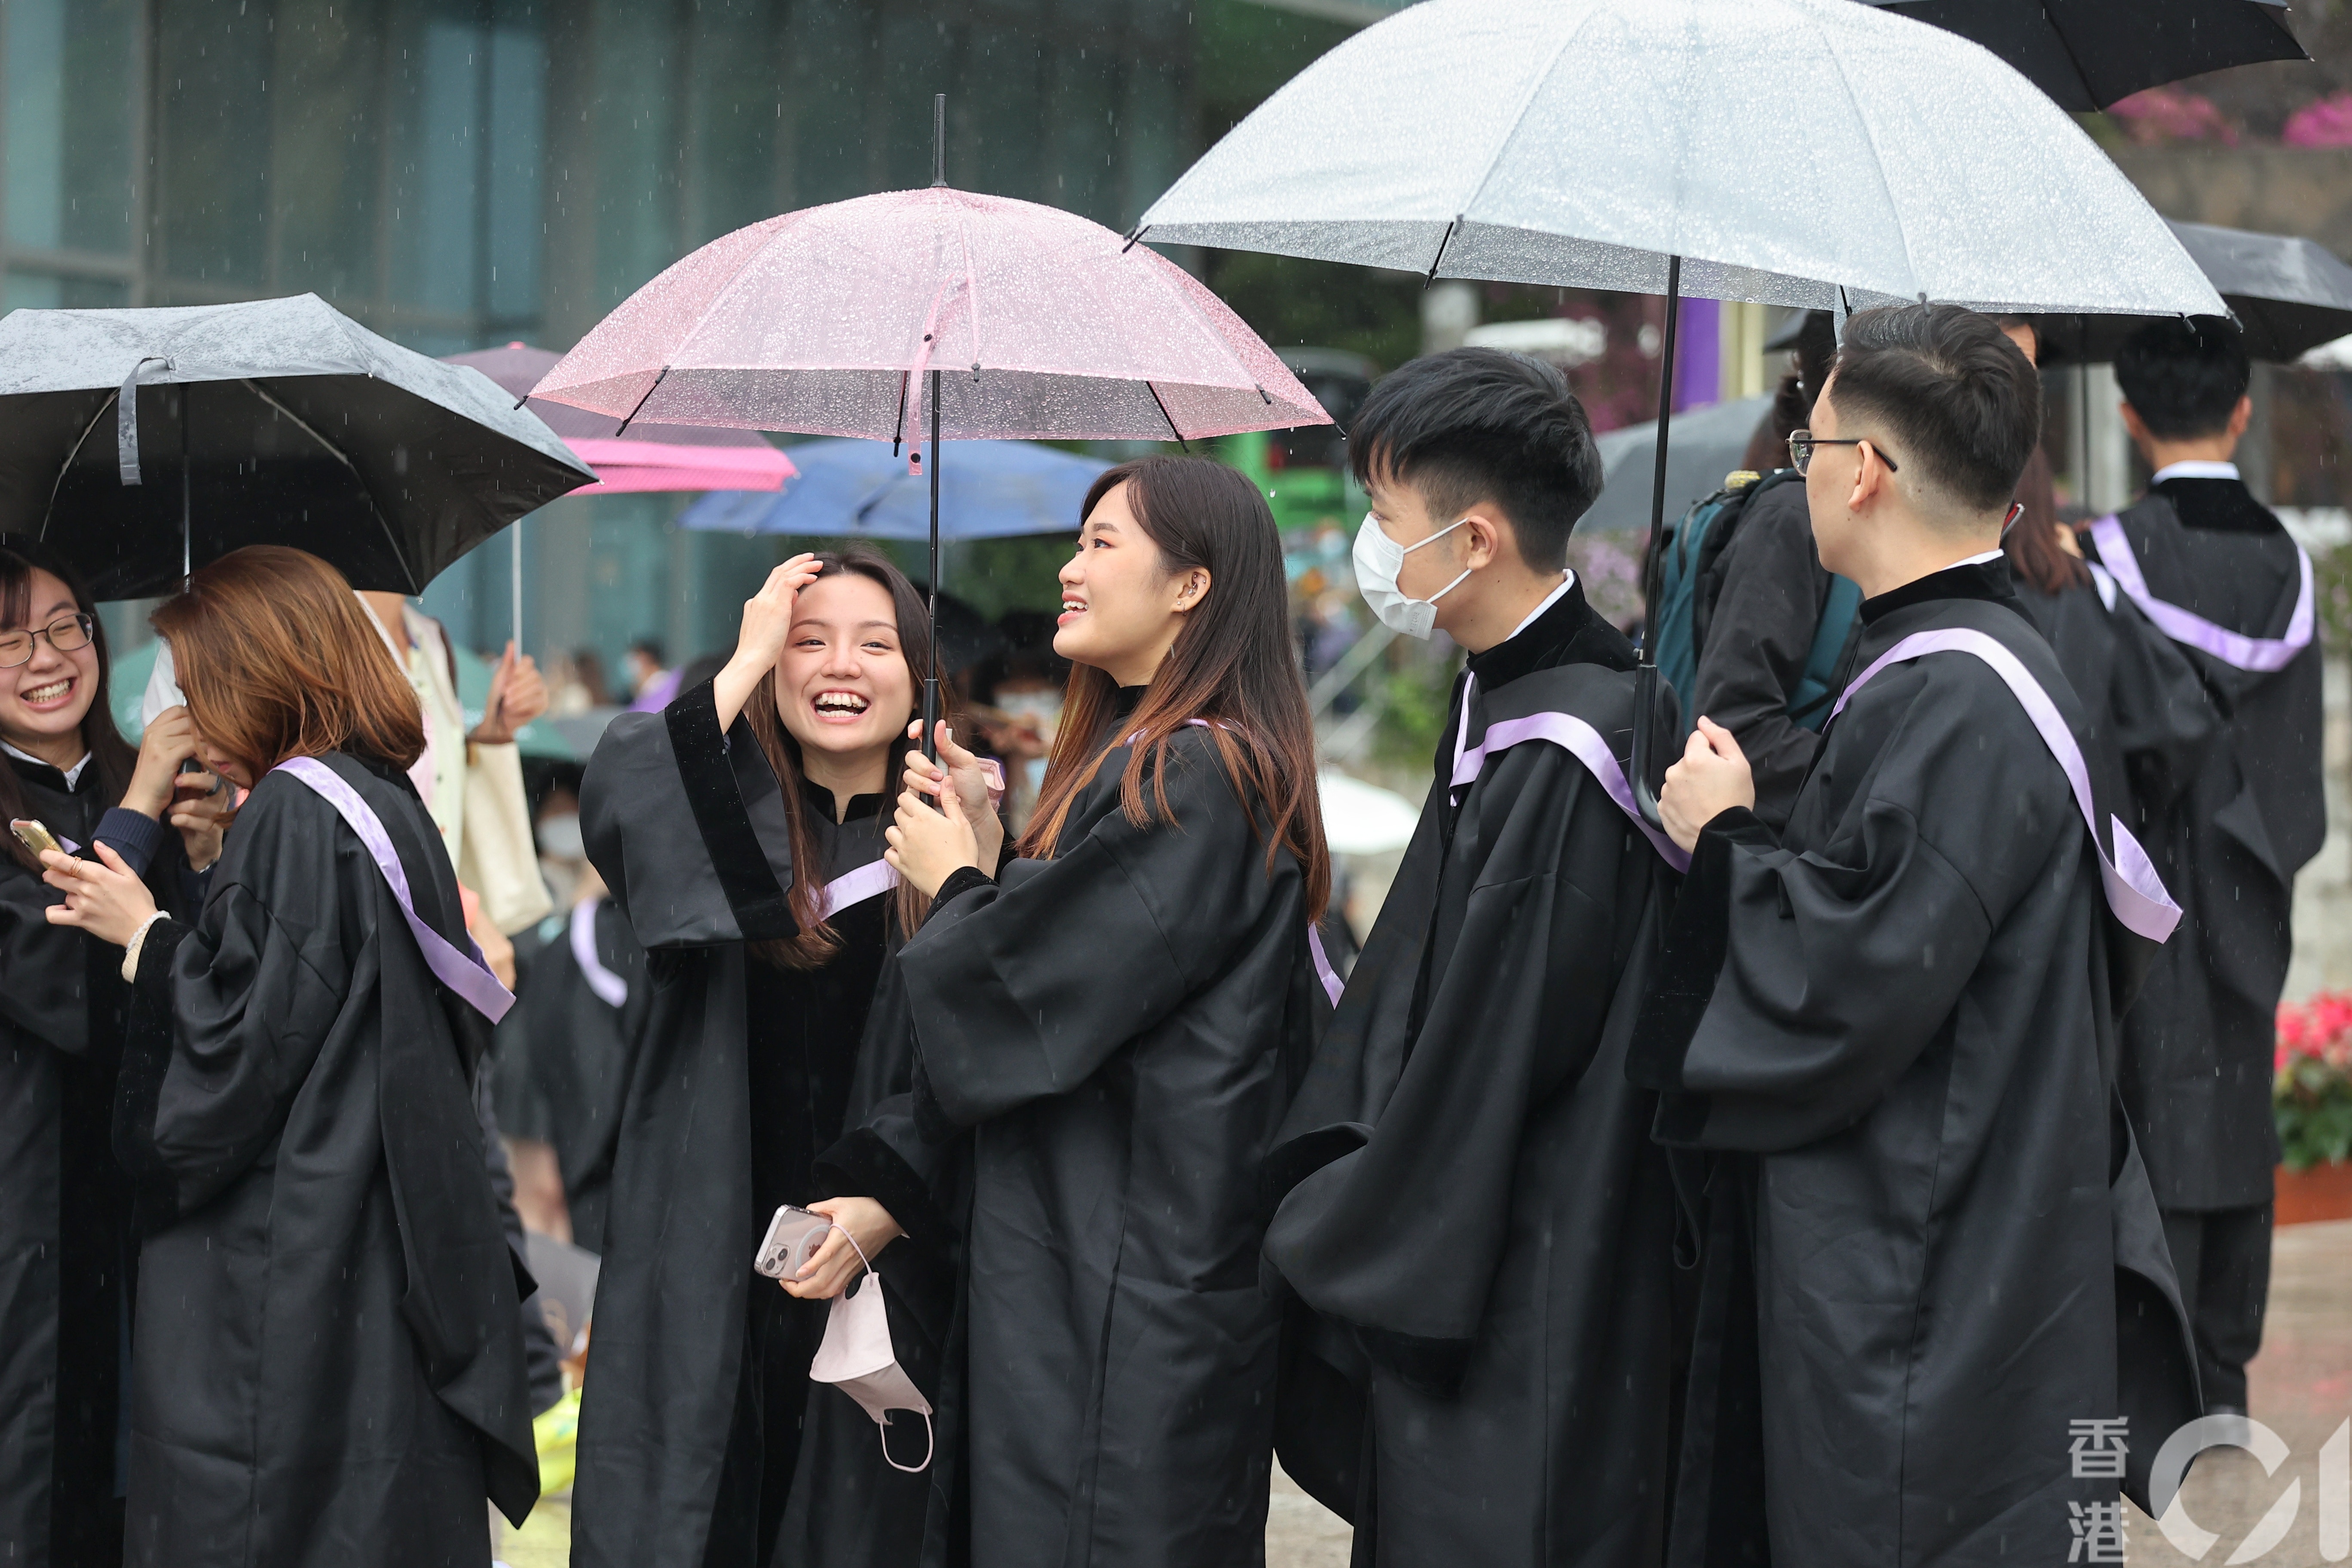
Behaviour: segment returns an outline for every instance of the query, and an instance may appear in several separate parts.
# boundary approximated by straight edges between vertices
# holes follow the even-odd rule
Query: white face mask
[[[1410,599],[1397,585],[1405,555],[1444,536],[1469,521],[1464,518],[1411,546],[1400,546],[1385,534],[1373,516],[1368,512],[1360,527],[1351,553],[1358,591],[1381,621],[1400,634],[1425,641],[1433,631],[1435,602],[1471,574],[1466,569],[1427,600]]]
[[[811,1380],[835,1384],[857,1403],[877,1424],[886,1461],[901,1471],[917,1472],[929,1468],[932,1456],[932,1408],[895,1359],[882,1286],[869,1267],[852,1289],[832,1301],[824,1335],[808,1373]],[[890,1426],[887,1412],[894,1409],[920,1413],[927,1426],[927,1450],[920,1464],[905,1465],[891,1454],[884,1428]],[[864,1262],[864,1255],[852,1237],[851,1244]]]

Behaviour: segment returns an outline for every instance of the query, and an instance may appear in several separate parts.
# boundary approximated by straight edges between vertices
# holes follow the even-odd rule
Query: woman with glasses
[[[218,852],[225,796],[212,774],[176,772],[194,747],[184,710],[159,718],[136,752],[116,731],[108,699],[109,654],[90,598],[67,565],[36,545],[0,548],[0,818],[28,826],[0,843],[0,1560],[71,1568],[120,1562],[122,1517],[116,1468],[123,1334],[135,1245],[128,1184],[109,1149],[128,989],[103,943],[48,920],[58,896],[44,884],[33,847],[44,832],[74,849],[104,840],[145,875],[152,897],[170,909],[187,906],[181,871],[208,866]]]

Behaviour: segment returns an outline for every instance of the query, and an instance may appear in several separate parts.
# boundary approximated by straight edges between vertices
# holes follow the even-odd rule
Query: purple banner
[[[2182,917],[2144,850],[2119,818],[2110,817],[2115,858],[2100,845],[2086,765],[2076,742],[2045,691],[2010,650],[1985,633],[1965,628],[1947,628],[1907,636],[1868,666],[1843,690],[1831,714],[1832,722],[1866,682],[1888,666],[1939,651],[1963,651],[1985,662],[2010,688],[2066,776],[2099,858],[2105,897],[2118,920],[2135,932],[2160,944],[2168,939]]]
[[[296,757],[281,762],[274,771],[285,771],[324,798],[354,831],[383,873],[431,972],[443,983],[495,1025],[512,1007],[515,998],[488,970],[478,952],[460,952],[416,914],[405,872],[380,819],[361,796],[341,777],[316,758]]]
[[[1451,787],[1457,794],[1478,777],[1488,756],[1533,739],[1559,745],[1579,760],[1667,863],[1678,871],[1687,871],[1690,856],[1643,816],[1622,766],[1602,738],[1588,722],[1565,712],[1545,711],[1489,725],[1476,748],[1468,748],[1466,740],[1470,709],[1475,691],[1475,677],[1465,679]]]
[[[604,968],[597,952],[594,931],[597,909],[609,900],[600,897],[575,903],[569,920],[569,943],[573,959],[593,994],[609,1006],[617,1009],[624,1005],[629,994],[626,980]]]
[[[2297,545],[2301,585],[2284,636],[2276,639],[2248,637],[2226,628],[2179,606],[2154,597],[2147,587],[2127,534],[2116,516],[2111,515],[2095,523],[2090,531],[2102,564],[2121,589],[2166,636],[2245,671],[2272,672],[2284,668],[2311,643],[2315,626],[2314,571],[2309,556]]]

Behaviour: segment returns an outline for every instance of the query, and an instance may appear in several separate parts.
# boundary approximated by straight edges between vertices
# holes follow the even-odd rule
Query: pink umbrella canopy
[[[574,494],[717,490],[776,491],[797,472],[789,457],[751,430],[635,423],[623,434],[619,419],[565,405],[528,399],[530,408],[598,474],[600,482],[583,488]],[[502,347],[448,356],[446,362],[477,369],[516,398],[524,398],[562,356],[516,341]]]
[[[620,419],[633,431],[644,421],[895,439],[926,433],[926,371],[939,371],[940,438],[1195,438],[1332,422],[1310,394],[1236,314],[1178,266],[1099,226],[1057,208],[939,186],[863,197],[781,216],[723,236],[663,271],[589,332],[534,388],[533,396]]]

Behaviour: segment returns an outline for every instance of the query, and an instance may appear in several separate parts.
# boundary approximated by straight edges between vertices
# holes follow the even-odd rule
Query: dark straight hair
[[[106,805],[119,804],[131,780],[137,762],[137,751],[119,734],[110,706],[110,658],[103,622],[80,576],[56,552],[37,542],[24,542],[0,546],[0,630],[27,627],[32,615],[31,577],[36,571],[46,572],[61,581],[81,614],[90,617],[98,679],[79,731]],[[27,803],[14,767],[0,766],[0,820],[27,817]],[[11,834],[5,847],[17,863],[37,873],[41,867]]]
[[[1559,369],[1530,356],[1483,347],[1465,347],[1412,360],[1379,381],[1349,425],[1350,464],[1360,482],[1390,478],[1414,487],[1439,526],[1445,526],[1481,501],[1492,501],[1507,514],[1522,560],[1532,570],[1544,573],[1563,567],[1572,528],[1601,493],[1604,474],[1586,412]]]
[[[1897,463],[1915,466],[1929,484],[1979,512],[2007,508],[2042,431],[2041,381],[2032,363],[1991,317],[1949,304],[1912,304],[1865,310],[1850,317],[1830,384],[1843,434],[1882,439]],[[1848,421],[1877,426],[1877,430],[1849,428]]]
[[[1317,793],[1315,740],[1290,614],[1279,536],[1266,501],[1248,477],[1203,458],[1151,457],[1115,467],[1099,475],[1084,500],[1082,519],[1116,488],[1127,485],[1129,505],[1170,574],[1200,567],[1211,574],[1210,593],[1187,617],[1131,717],[1118,716],[1116,682],[1099,668],[1076,665],[1038,802],[1018,849],[1030,858],[1050,858],[1077,794],[1094,780],[1108,750],[1133,738],[1119,787],[1123,812],[1139,827],[1151,820],[1142,793],[1148,768],[1159,816],[1171,819],[1165,795],[1166,754],[1171,740],[1196,719],[1202,721],[1266,848],[1269,875],[1280,850],[1289,850],[1306,875],[1310,919],[1319,919],[1329,896],[1330,874]]]
[[[787,817],[794,879],[787,899],[799,931],[793,937],[751,943],[751,952],[775,967],[814,969],[829,962],[840,947],[840,937],[821,916],[823,859],[803,789],[804,777],[800,742],[782,722],[772,672],[758,682],[741,710],[779,782]],[[910,677],[910,692],[920,694],[930,650],[924,600],[906,575],[887,559],[861,545],[842,551],[816,552],[819,579],[846,575],[861,576],[882,586],[893,601],[899,647]],[[908,752],[916,747],[903,733],[919,710],[912,708],[899,721],[886,763],[882,793],[887,802],[896,799]],[[930,900],[902,880],[892,905],[899,932],[908,935],[919,926]],[[961,709],[951,683],[941,678],[942,715],[961,738]]]
[[[2151,435],[2165,440],[2192,439],[2222,433],[2251,384],[2251,363],[2240,328],[2224,317],[2194,317],[2153,321],[2137,331],[2116,353],[2114,368],[2119,391]]]

